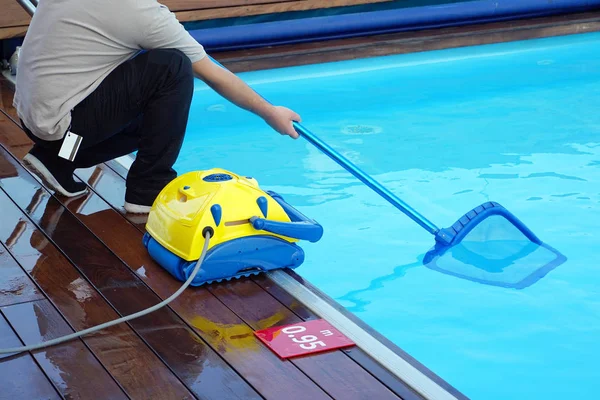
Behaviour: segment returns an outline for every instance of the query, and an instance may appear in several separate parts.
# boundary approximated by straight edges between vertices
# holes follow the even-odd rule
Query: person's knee
[[[175,68],[175,72],[178,77],[187,78],[193,77],[193,70],[191,61],[187,55],[181,51],[177,49],[171,49],[170,52],[172,63],[171,65]]]
[[[165,65],[170,73],[171,77],[178,81],[181,81],[187,84],[192,82],[193,78],[193,70],[191,61],[187,55],[180,50],[176,49],[156,49],[151,51],[153,60],[156,63]]]

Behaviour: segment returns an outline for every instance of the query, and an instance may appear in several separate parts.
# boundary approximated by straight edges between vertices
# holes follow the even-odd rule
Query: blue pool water
[[[325,235],[318,244],[302,243],[308,257],[298,272],[472,399],[591,398],[600,390],[600,268],[597,261],[600,215],[600,34],[589,34],[246,73],[239,75],[269,100],[293,108],[303,116],[303,124],[439,226],[447,226],[475,206],[489,200],[500,202],[525,222],[537,235],[567,256],[567,261],[525,289],[502,288],[444,274],[423,266],[420,260],[434,243],[429,234],[304,140],[279,136],[255,116],[236,108],[198,81],[185,146],[176,166],[180,172],[217,167],[256,177],[263,188],[279,191],[293,205],[325,226]]]

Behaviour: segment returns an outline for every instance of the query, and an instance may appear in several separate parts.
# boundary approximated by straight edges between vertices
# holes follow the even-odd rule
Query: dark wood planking
[[[14,91],[14,85],[4,77],[0,75],[0,142],[9,148],[14,155],[21,160],[34,144],[20,127],[20,120],[13,105]],[[15,129],[11,121],[19,127]]]
[[[4,189],[28,214],[77,267],[85,278],[110,302],[121,315],[128,315],[159,303],[160,299],[96,237],[54,198],[44,193],[35,210],[30,210],[27,206],[27,200],[38,187],[37,182],[21,168],[20,180],[16,186],[10,183],[0,184]],[[156,311],[149,315],[128,322],[158,355],[195,394],[204,398],[255,398],[259,395],[239,376],[180,318],[170,308],[166,307]],[[116,227],[105,223],[102,229],[111,234]]]
[[[15,109],[13,105],[14,89],[14,85],[11,81],[7,80],[4,76],[0,75],[0,109],[4,110],[8,115],[16,121],[18,121],[18,117]]]
[[[8,197],[4,191],[0,191],[0,242],[4,244],[24,269],[59,310],[72,327],[78,331],[119,317],[99,294],[73,267],[59,251],[21,212]],[[186,389],[136,334],[124,323],[84,337],[84,341],[111,374],[130,396],[146,398],[156,396],[167,398],[192,398]],[[43,193],[29,208],[42,205],[48,199]],[[15,237],[14,231],[24,231]],[[4,187],[4,181],[0,185]]]
[[[219,7],[204,9],[193,9],[176,12],[177,19],[183,22],[209,20],[221,18],[225,18],[246,17],[246,16],[301,11],[358,5],[372,3],[387,2],[392,0],[329,0],[325,2],[321,0],[302,0],[298,1],[280,1],[267,4],[253,4],[234,7],[223,7],[219,2]]]
[[[20,355],[0,355],[0,399],[59,399],[61,398],[51,383],[28,352]],[[18,347],[23,345],[9,325],[5,318],[0,313],[0,348],[9,348]]]
[[[4,248],[0,247],[0,307],[26,302],[44,299],[44,296],[33,282],[14,260],[5,250]]]
[[[104,164],[89,168],[76,170],[75,175],[81,180],[89,183],[98,193],[102,197],[120,213],[124,214],[124,201],[126,188],[124,182],[125,178],[116,172],[113,168],[118,168],[113,161],[110,168]]]
[[[389,34],[376,35],[287,45],[271,46],[255,49],[217,52],[211,54],[233,72],[237,72],[293,66],[389,55],[418,52],[531,39],[580,33],[600,31],[600,11],[582,13],[471,25],[456,27],[420,30]]]
[[[266,398],[303,398],[307,396],[318,398],[327,397],[320,389],[289,362],[283,362],[260,342],[254,335],[252,329],[221,303],[206,288],[185,290],[178,299],[171,303],[171,307],[180,315]],[[182,285],[153,261],[142,244],[142,233],[127,221],[94,192],[82,198],[69,200],[64,203],[87,227],[99,237],[163,299],[169,296]],[[122,179],[104,165],[105,177],[112,176],[109,184],[103,185],[101,193],[107,198],[111,198],[109,191],[117,185],[123,185]],[[105,229],[108,225],[113,229]]]
[[[90,186],[94,188],[98,195],[101,197],[110,205],[121,214],[125,214],[124,204],[125,192],[124,178],[120,176],[112,169],[103,164],[95,167],[84,169],[79,169],[75,171],[76,177],[85,182]],[[145,215],[128,214],[127,216],[131,223],[135,225],[139,230],[144,231],[147,218]]]
[[[423,398],[389,371],[383,367],[376,361],[367,354],[359,347],[352,347],[350,348],[341,350],[371,373],[378,379],[405,400],[416,400]],[[289,309],[303,321],[308,321],[320,318],[305,306],[276,284],[265,275],[252,277],[252,280]]]
[[[33,352],[34,357],[39,365],[63,397],[70,399],[80,398],[127,399],[126,395],[91,352],[81,340],[74,340],[44,349],[40,349]],[[2,308],[2,312],[25,345],[39,344],[74,332],[64,320],[48,300],[41,300]]]
[[[23,344],[18,338],[18,337],[2,314],[0,312],[0,348],[11,348],[23,346]],[[0,354],[0,360],[11,358],[15,356],[15,354]]]
[[[43,373],[29,354],[26,354],[8,359],[0,359],[0,399],[10,400],[15,399],[62,399],[59,395],[48,379]]]
[[[334,398],[345,399],[398,399],[399,397],[392,392],[385,386],[341,351],[337,350],[291,360],[296,365],[302,370]],[[210,290],[226,305],[231,309],[255,330],[265,329],[274,326],[291,324],[303,321],[258,285],[250,280],[242,279],[241,280],[209,286]]]
[[[17,172],[13,165],[4,160],[0,160],[0,179],[15,177],[17,176]],[[2,141],[1,137],[0,141]]]
[[[0,142],[11,149],[11,152],[20,159],[22,159],[32,146],[32,142],[20,128],[15,129],[14,123],[11,117],[7,115],[4,111],[0,110]],[[2,96],[8,96],[5,94],[10,89],[3,88],[0,87],[2,90]],[[6,168],[3,164],[2,169],[6,170]]]

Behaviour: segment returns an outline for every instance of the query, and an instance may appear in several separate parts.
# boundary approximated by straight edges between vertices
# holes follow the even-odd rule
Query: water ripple
[[[534,178],[551,177],[560,178],[558,179],[574,180],[587,182],[587,180],[579,177],[560,174],[553,172],[546,172],[544,173],[533,173],[527,176],[523,177],[524,178]]]

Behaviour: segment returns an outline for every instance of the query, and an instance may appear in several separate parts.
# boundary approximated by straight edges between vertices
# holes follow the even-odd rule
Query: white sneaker
[[[134,204],[130,204],[132,203],[125,202],[124,207],[126,212],[134,214],[147,214],[151,211],[151,206],[145,206]]]

